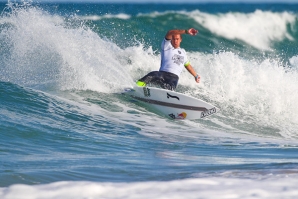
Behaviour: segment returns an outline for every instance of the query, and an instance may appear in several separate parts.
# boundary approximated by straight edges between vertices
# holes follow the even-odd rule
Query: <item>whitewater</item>
[[[183,5],[163,4],[134,4],[42,3],[24,2],[17,4],[10,1],[1,4],[0,31],[0,148],[0,198],[7,199],[30,198],[229,198],[297,198],[298,151],[297,138],[298,121],[296,116],[298,111],[296,103],[298,99],[297,6],[286,4],[190,4]],[[194,37],[183,35],[182,47],[186,50],[192,65],[202,78],[198,85],[186,71],[181,74],[177,91],[206,101],[220,108],[221,112],[201,120],[174,120],[122,95],[123,89],[134,85],[137,79],[154,70],[158,70],[160,62],[160,45],[166,31],[174,28],[185,29],[192,27],[199,29],[199,34]]]

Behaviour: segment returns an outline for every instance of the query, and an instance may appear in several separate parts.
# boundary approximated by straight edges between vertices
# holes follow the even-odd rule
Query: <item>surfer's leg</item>
[[[175,90],[177,86],[179,78],[177,75],[176,77],[174,77],[171,79],[169,83],[171,87],[171,90]]]
[[[177,86],[179,78],[178,76],[172,73],[162,71],[161,70],[164,81],[164,89],[173,90],[175,90]]]
[[[138,86],[142,86],[143,87],[150,83],[154,83],[155,76],[156,77],[160,76],[158,75],[159,71],[153,71],[149,73],[137,81],[136,83]]]
[[[147,74],[147,75],[137,81],[137,85],[140,86],[145,86],[148,84],[154,85],[160,87],[164,89],[171,90],[175,90],[176,87],[178,82],[179,77],[176,75],[168,72],[162,71],[154,71]]]

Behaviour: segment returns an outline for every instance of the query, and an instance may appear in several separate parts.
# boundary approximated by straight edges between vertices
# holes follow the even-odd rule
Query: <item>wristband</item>
[[[196,80],[199,76],[198,73],[195,77]]]
[[[186,28],[185,30],[185,34],[188,34],[188,30]]]

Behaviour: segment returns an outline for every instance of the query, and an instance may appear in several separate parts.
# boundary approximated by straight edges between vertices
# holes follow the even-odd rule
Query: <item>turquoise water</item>
[[[29,198],[113,198],[170,198],[172,193],[179,198],[288,198],[297,198],[298,147],[297,92],[298,87],[297,24],[297,6],[290,4],[189,4],[182,5],[160,4],[7,4],[1,5],[0,32],[0,176],[0,198],[21,198],[25,195]],[[192,27],[199,29],[199,34],[194,37],[184,35],[182,45],[186,50],[193,66],[201,76],[201,83],[197,85],[186,71],[182,73],[177,91],[202,99],[219,107],[221,112],[201,120],[177,121],[165,117],[120,94],[124,88],[133,86],[136,80],[151,71],[159,69],[160,57],[160,44],[167,30],[175,28],[184,29]],[[58,195],[50,195],[47,190]]]

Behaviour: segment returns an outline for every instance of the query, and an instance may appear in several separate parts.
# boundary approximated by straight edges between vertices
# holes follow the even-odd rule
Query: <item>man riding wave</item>
[[[196,82],[199,83],[200,81],[200,77],[195,71],[191,65],[187,57],[185,50],[182,48],[180,48],[180,44],[182,41],[182,34],[188,34],[194,36],[199,32],[195,29],[191,28],[187,30],[172,30],[168,31],[162,43],[161,48],[161,65],[159,71],[153,71],[149,73],[145,76],[137,81],[137,86],[146,86],[147,84],[151,84],[159,86],[162,88],[170,90],[175,90],[177,86],[180,75],[184,67],[187,69],[190,74],[194,76]]]

